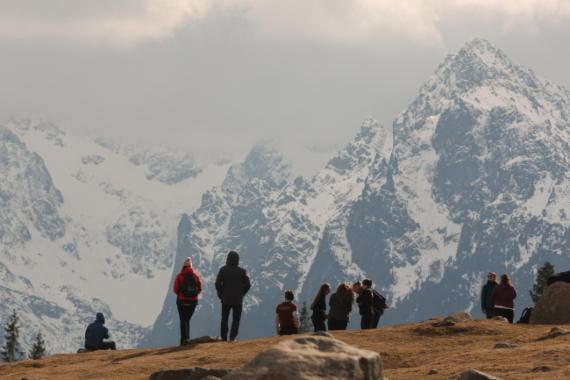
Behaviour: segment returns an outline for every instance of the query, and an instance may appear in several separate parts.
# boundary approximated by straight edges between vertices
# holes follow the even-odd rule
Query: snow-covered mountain
[[[164,289],[168,288],[176,239],[176,227],[182,211],[196,207],[204,190],[221,181],[229,165],[198,165],[189,155],[170,150],[123,147],[105,140],[73,136],[48,121],[15,119],[0,125],[0,270],[2,274],[0,282],[0,319],[4,321],[13,308],[18,312],[22,321],[24,341],[29,341],[34,333],[42,331],[51,352],[74,351],[80,346],[86,323],[93,319],[96,311],[102,311],[108,316],[108,324],[120,346],[127,347],[137,344],[160,310]]]
[[[477,310],[480,287],[488,270],[511,274],[519,291],[518,307],[530,305],[528,294],[537,266],[548,260],[561,270],[570,268],[570,243],[569,216],[570,179],[567,173],[570,157],[570,93],[535,75],[532,71],[514,64],[503,52],[480,38],[465,45],[458,53],[450,55],[423,86],[414,102],[398,116],[391,128],[381,127],[372,120],[365,121],[359,134],[312,179],[289,179],[286,166],[275,152],[259,147],[253,150],[244,163],[231,169],[222,185],[205,194],[200,208],[180,220],[176,263],[191,255],[206,281],[206,290],[192,324],[195,334],[218,333],[219,307],[213,288],[214,277],[229,249],[237,249],[253,279],[253,288],[246,300],[246,311],[243,320],[243,336],[258,336],[273,333],[273,310],[285,289],[297,289],[300,300],[308,300],[323,282],[354,281],[368,276],[385,292],[394,308],[384,317],[387,322],[412,321],[460,309]],[[169,294],[145,345],[176,343],[177,321],[173,295]],[[180,270],[175,264],[173,276]]]

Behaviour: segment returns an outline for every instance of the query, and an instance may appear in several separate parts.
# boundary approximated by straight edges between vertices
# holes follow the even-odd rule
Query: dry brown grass
[[[334,334],[336,338],[359,347],[379,352],[384,362],[385,376],[391,380],[404,379],[456,379],[459,373],[467,369],[475,368],[492,373],[505,379],[570,379],[570,334],[543,341],[537,341],[550,330],[551,326],[531,325],[510,325],[495,321],[475,321],[460,323],[454,326],[436,328],[431,326],[431,320],[421,323],[386,327],[376,330],[339,332]],[[285,338],[273,337],[232,343],[215,343],[173,348],[110,351],[79,354],[55,355],[39,360],[0,365],[0,379],[21,379],[25,377],[38,380],[51,379],[119,379],[124,380],[147,379],[154,372],[166,369],[188,368],[195,366],[214,368],[232,368],[239,367],[258,353]],[[517,344],[514,349],[493,349],[496,342],[505,342]],[[433,368],[438,372],[433,375],[427,375]]]

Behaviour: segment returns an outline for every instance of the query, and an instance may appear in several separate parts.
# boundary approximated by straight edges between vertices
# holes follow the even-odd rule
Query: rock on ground
[[[532,312],[530,320],[530,324],[570,324],[570,283],[562,282],[556,282],[546,288],[543,294],[536,304]]]
[[[465,312],[456,312],[452,313],[442,320],[434,323],[433,322],[432,326],[437,327],[444,327],[453,326],[458,323],[472,320],[472,316],[469,313]]]
[[[472,369],[462,373],[459,377],[458,380],[501,380],[501,379],[492,375],[473,369]]]
[[[538,341],[556,338],[557,337],[569,334],[570,333],[566,330],[560,327],[553,327],[547,334],[539,338]]]
[[[208,378],[221,378],[229,374],[232,371],[229,369],[208,369],[197,367],[192,368],[175,370],[169,370],[161,371],[154,373],[150,376],[150,380],[205,380]]]
[[[371,380],[382,379],[383,367],[382,361],[378,353],[354,347],[333,338],[318,336],[306,336],[285,341],[261,353],[241,368],[233,371],[223,380],[265,379],[280,380],[294,379],[299,380],[307,380],[320,378],[333,380],[338,379]]]

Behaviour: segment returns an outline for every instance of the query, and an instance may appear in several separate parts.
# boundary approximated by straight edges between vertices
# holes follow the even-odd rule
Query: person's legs
[[[292,327],[284,327],[280,329],[279,334],[280,335],[293,335],[298,333],[298,329],[296,327]]]
[[[346,330],[348,325],[348,320],[343,320],[345,321],[338,321],[338,329],[341,330]]]
[[[362,316],[361,321],[361,329],[369,329],[373,328],[374,316],[373,314],[366,314]]]
[[[506,318],[508,319],[510,324],[514,323],[514,310],[510,309],[509,311],[508,309],[506,314],[507,314]]]
[[[381,317],[383,313],[379,312],[375,312],[374,314],[374,318],[372,328],[377,328]]]
[[[232,306],[228,305],[222,304],[222,309],[221,326],[221,330],[220,334],[221,338],[223,341],[227,341],[228,329],[228,324],[229,314]]]
[[[184,315],[185,314],[184,309],[182,305],[178,300],[177,302],[177,308],[179,316],[180,336],[180,344],[181,346],[186,344],[186,339],[185,341],[186,333],[186,329],[185,327],[186,325],[184,321],[185,320]]]
[[[511,309],[495,308],[494,313],[495,316],[501,316],[505,318],[510,322],[508,323],[513,323],[514,317],[514,310]]]
[[[195,309],[197,305],[197,302],[179,302],[177,303],[180,321],[180,330],[181,336],[180,341],[180,345],[186,345],[190,338],[190,320],[194,313]]]
[[[489,308],[485,310],[486,316],[487,319],[491,319],[495,316],[494,309],[495,308]]]
[[[311,318],[315,332],[322,331],[326,331],[327,327],[326,329],[325,321],[319,317],[313,316]]]
[[[116,350],[116,346],[115,342],[111,341],[105,341],[107,342],[102,342],[99,348],[99,349],[104,350]]]
[[[330,319],[328,319],[328,328],[330,331],[339,330],[338,323],[338,321]]]
[[[241,317],[242,312],[243,308],[242,305],[232,305],[232,323],[230,335],[230,341],[234,341],[238,335]]]

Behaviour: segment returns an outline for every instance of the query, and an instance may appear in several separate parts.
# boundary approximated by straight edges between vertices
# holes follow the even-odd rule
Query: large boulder
[[[556,282],[546,288],[543,294],[539,299],[534,308],[531,315],[530,322],[532,324],[570,324],[570,283],[562,282]]]
[[[281,380],[295,379],[300,380],[319,379],[357,379],[367,380],[382,379],[383,365],[379,354],[371,351],[359,349],[333,338],[318,336],[306,336],[285,341],[261,353],[242,367],[231,372],[224,380],[264,379]]]

